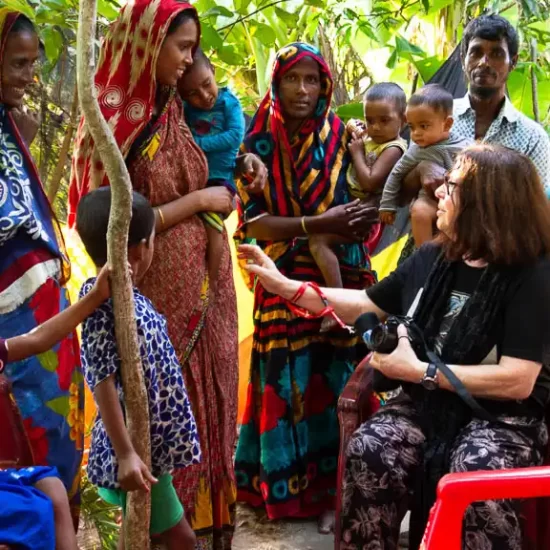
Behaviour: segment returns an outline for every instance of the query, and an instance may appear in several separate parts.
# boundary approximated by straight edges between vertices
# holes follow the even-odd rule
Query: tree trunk
[[[530,47],[531,61],[533,65],[531,67],[531,78],[532,96],[533,114],[535,122],[540,122],[539,104],[538,97],[538,86],[537,77],[536,73],[535,68],[537,61],[537,41],[533,38],[530,43]]]
[[[51,204],[53,204],[59,188],[67,163],[75,129],[78,123],[78,89],[75,83],[75,87],[69,122],[66,131],[62,144],[56,167],[50,179],[47,189],[47,195]]]
[[[108,261],[112,268],[112,290],[115,318],[115,332],[118,350],[121,360],[121,372],[125,398],[126,422],[133,447],[147,466],[151,468],[150,447],[150,432],[148,407],[144,406],[148,399],[145,387],[138,344],[132,284],[127,265],[127,245],[132,203],[132,186],[125,163],[112,133],[99,109],[94,83],[94,50],[96,28],[97,0],[81,0],[79,15],[77,61],[78,96],[90,132],[109,177],[112,191],[112,203],[107,237],[108,245]],[[149,549],[150,502],[149,493],[133,491],[129,493],[125,521],[125,549],[138,550]]]

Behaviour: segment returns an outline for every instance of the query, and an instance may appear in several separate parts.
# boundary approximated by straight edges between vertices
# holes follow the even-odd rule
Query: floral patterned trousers
[[[422,448],[425,438],[419,425],[418,414],[410,401],[401,398],[389,402],[353,434],[346,453],[346,466],[343,487],[342,534],[340,550],[397,550],[403,500],[411,493],[422,459]],[[532,426],[535,437],[531,439],[520,432],[482,420],[474,419],[458,435],[453,445],[449,470],[455,472],[503,469],[541,465],[548,438],[546,425]],[[521,550],[522,540],[517,511],[518,501],[500,500],[473,503],[466,511],[464,523],[463,548],[471,550]],[[533,422],[520,418],[501,418],[507,422],[528,425]]]

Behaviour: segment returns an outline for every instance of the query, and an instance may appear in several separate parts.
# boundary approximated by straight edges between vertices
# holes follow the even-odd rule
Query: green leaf
[[[64,417],[68,416],[70,410],[69,397],[65,396],[64,397],[60,397],[46,402],[46,406],[55,412],[59,414]]]
[[[52,350],[50,350],[38,355],[37,357],[42,367],[46,370],[50,372],[55,372],[58,367],[58,356],[56,352]]]
[[[216,6],[201,14],[201,19],[209,17],[215,17],[220,16],[228,18],[232,18],[235,14],[223,6]]]
[[[256,38],[265,46],[270,47],[274,45],[276,40],[276,35],[273,29],[269,26],[265,24],[253,21],[255,22],[251,22],[251,36]]]
[[[217,55],[220,60],[229,65],[241,65],[245,62],[241,55],[238,54],[235,48],[231,45],[226,45],[228,46],[223,46],[216,51]]]
[[[346,121],[352,118],[363,119],[364,115],[363,104],[358,102],[355,102],[339,106],[335,109],[335,113],[343,120]]]
[[[250,3],[250,0],[234,0],[235,10],[241,15],[246,15],[248,12],[248,7]]]
[[[27,17],[33,21],[35,20],[35,16],[33,7],[32,7],[24,0],[2,0],[2,5],[4,6],[20,12],[27,16]]]
[[[537,4],[536,0],[521,0],[521,5],[526,18],[535,17],[540,17],[541,15],[540,9]]]
[[[57,60],[62,51],[63,45],[63,38],[59,30],[54,27],[46,27],[42,34],[45,40],[45,50],[46,56],[51,63]]]
[[[325,2],[322,0],[305,0],[304,4],[312,6],[321,8],[325,8]]]
[[[428,82],[441,66],[443,64],[444,60],[436,56],[431,57],[422,59],[414,58],[413,63],[424,83]]]
[[[107,0],[98,0],[97,8],[98,14],[102,17],[104,17],[110,21],[114,20],[118,17],[120,9],[117,10],[116,6],[114,3]]]
[[[394,50],[390,56],[386,64],[386,67],[390,69],[394,69],[397,63],[398,59],[398,54],[397,50]]]
[[[396,46],[396,50],[400,56],[408,58],[414,56],[425,56],[425,53],[422,49],[408,41],[400,35],[396,35],[396,40],[395,38]]]
[[[276,16],[280,19],[290,28],[294,28],[297,24],[299,19],[297,14],[288,12],[278,7],[274,8]]]
[[[203,23],[201,26],[201,41],[203,46],[205,50],[211,49],[218,50],[223,47],[223,40],[219,33],[211,26],[207,23]]]

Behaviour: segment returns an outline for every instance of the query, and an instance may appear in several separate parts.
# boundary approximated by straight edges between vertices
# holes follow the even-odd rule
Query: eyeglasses
[[[449,197],[452,197],[455,189],[459,184],[449,179],[448,175],[446,175],[444,179],[444,182],[446,193]]]

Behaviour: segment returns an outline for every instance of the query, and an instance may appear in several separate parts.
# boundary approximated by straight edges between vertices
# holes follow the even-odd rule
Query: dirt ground
[[[334,550],[334,535],[320,535],[317,530],[317,522],[312,520],[276,521],[272,522],[268,520],[264,512],[256,511],[246,506],[238,505],[236,523],[236,528],[232,550]],[[99,545],[95,533],[90,530],[80,529],[79,534],[79,550],[99,550]],[[402,531],[408,528],[408,517],[402,527]],[[406,545],[399,547],[406,549]]]

